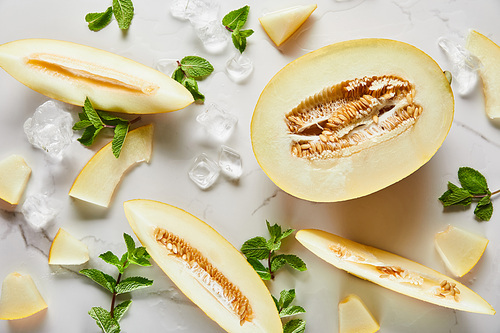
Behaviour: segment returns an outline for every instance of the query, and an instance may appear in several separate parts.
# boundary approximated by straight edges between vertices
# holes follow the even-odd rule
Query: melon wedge
[[[483,86],[483,90],[485,101],[485,110],[488,117],[492,119],[500,117],[500,96],[498,96],[498,90],[500,86],[500,47],[491,40],[477,31],[471,30],[467,38],[466,47],[471,53],[479,59],[482,64],[482,66],[479,71]]]
[[[112,53],[91,47],[64,41],[45,39],[23,39],[0,45],[0,67],[26,86],[49,97],[71,104],[83,106],[86,96],[90,99],[95,107],[102,110],[138,114],[167,112],[182,109],[194,101],[190,92],[179,83],[158,71],[129,59]]]
[[[293,33],[297,31],[300,27],[309,17],[317,7],[316,3],[309,5],[300,5],[269,13],[259,18],[260,23],[273,42],[278,46],[285,42]]]
[[[382,39],[362,39],[343,42],[324,47],[292,62],[275,75],[263,90],[255,108],[251,123],[251,137],[254,154],[262,169],[275,184],[286,192],[299,198],[317,202],[333,202],[364,196],[384,188],[402,179],[418,169],[429,160],[442,144],[451,126],[454,109],[453,95],[446,77],[435,61],[419,49],[401,42]]]
[[[339,333],[372,333],[377,332],[380,328],[380,326],[375,319],[362,300],[357,295],[351,294],[341,301],[338,306],[339,318]]]
[[[60,228],[57,233],[53,241],[49,252],[48,263],[51,265],[79,265],[89,261],[89,252],[87,246],[82,242],[73,236],[64,229]]]
[[[111,201],[114,192],[126,171],[136,164],[142,162],[149,163],[152,154],[153,132],[153,125],[149,124],[130,131],[127,135],[119,157],[118,159],[113,155],[111,142],[106,145],[93,156],[81,171],[75,180],[70,190],[69,195],[75,198],[104,207],[108,207]]]
[[[449,225],[445,230],[436,234],[435,239],[435,245],[438,252],[449,270],[455,275],[461,277],[467,273],[472,269],[482,256],[488,244],[488,239],[465,230]]]
[[[8,210],[13,210],[18,204],[23,194],[31,174],[31,169],[22,157],[17,155],[12,155],[0,161],[0,208]]]
[[[477,294],[459,282],[427,267],[397,255],[372,247],[360,244],[324,231],[308,229],[297,232],[296,237],[298,241],[313,253],[336,267],[363,279],[367,280],[386,288],[417,299],[445,307],[465,311],[492,315],[496,312],[488,303]]]
[[[40,294],[30,275],[25,275],[15,272],[8,275],[4,280],[2,286],[2,291],[0,297],[0,320],[6,320],[21,319],[32,315],[48,307]]]
[[[225,330],[232,333],[247,332],[262,332],[283,333],[280,317],[273,300],[264,283],[242,255],[225,239],[207,224],[190,214],[178,208],[159,202],[148,200],[131,200],[124,203],[125,214],[135,234],[157,264],[177,286],[180,290]]]

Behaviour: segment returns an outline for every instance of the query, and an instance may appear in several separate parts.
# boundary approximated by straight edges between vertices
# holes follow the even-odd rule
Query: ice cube
[[[191,23],[196,26],[203,25],[209,22],[218,18],[219,4],[211,0],[174,0],[171,5],[170,8],[171,15],[179,19],[184,20],[190,20]]]
[[[192,181],[202,189],[207,189],[214,184],[218,177],[220,172],[220,169],[216,162],[209,158],[206,154],[202,153],[195,160],[189,172],[189,176]]]
[[[442,37],[438,39],[438,44],[445,53],[452,64],[453,81],[457,84],[457,91],[460,95],[464,96],[470,93],[475,87],[478,81],[479,77],[478,71],[481,65],[480,61],[463,47],[459,44],[447,38]]]
[[[60,207],[60,203],[46,194],[42,193],[38,193],[27,196],[22,206],[21,211],[29,225],[35,229],[38,230],[45,228],[49,222],[53,220],[55,216],[59,213]]]
[[[242,163],[241,158],[237,151],[227,146],[223,145],[222,144],[219,156],[219,160],[218,162],[221,169],[222,173],[229,177],[230,179],[237,180],[241,176],[242,172]]]
[[[209,104],[206,110],[197,116],[196,120],[205,127],[208,133],[220,141],[224,141],[227,140],[234,130],[237,122],[237,118],[233,115],[225,111],[218,106],[214,104]]]
[[[155,63],[154,68],[159,71],[166,75],[171,76],[175,70],[179,67],[179,63],[177,59],[160,59]]]
[[[24,131],[29,141],[33,146],[41,149],[47,152],[50,157],[61,160],[64,149],[74,141],[73,134],[73,119],[71,115],[67,110],[73,106],[68,106],[64,103],[52,100],[49,100],[38,107],[32,117],[27,119],[24,124]]]
[[[240,53],[236,52],[233,57],[230,58],[226,63],[226,71],[231,79],[235,82],[240,82],[246,79],[250,75],[253,70],[253,64],[251,59]]]
[[[201,25],[196,25],[195,30],[198,37],[202,42],[206,50],[211,53],[219,53],[225,49],[228,43],[229,39],[229,34],[228,32],[219,20],[212,20],[205,24]]]

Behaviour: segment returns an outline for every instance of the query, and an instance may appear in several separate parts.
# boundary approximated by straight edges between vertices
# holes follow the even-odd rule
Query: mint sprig
[[[478,201],[474,213],[479,220],[484,221],[490,221],[493,211],[493,206],[491,200],[491,196],[500,193],[500,190],[493,192],[489,190],[486,179],[479,171],[469,167],[460,167],[458,171],[458,178],[462,188],[448,181],[448,190],[442,194],[439,199],[445,208],[446,207],[457,205],[468,206],[474,201]]]
[[[93,318],[104,333],[119,333],[121,330],[119,323],[120,320],[131,305],[131,300],[124,301],[115,306],[117,296],[126,293],[151,286],[153,282],[152,280],[138,276],[122,279],[126,269],[131,264],[135,264],[141,266],[152,266],[149,261],[150,257],[144,247],[135,248],[135,243],[130,235],[124,233],[124,237],[127,247],[127,251],[121,257],[121,259],[110,251],[105,252],[99,256],[103,261],[114,266],[118,269],[118,274],[117,279],[97,269],[84,269],[80,270],[80,274],[84,275],[105,289],[112,293],[112,297],[110,311],[100,307],[92,307],[88,313]]]
[[[202,57],[194,56],[186,56],[178,62],[178,66],[176,70],[172,73],[172,78],[183,85],[192,95],[196,102],[204,102],[205,97],[199,90],[197,80],[203,79],[212,73],[214,69],[210,62]]]
[[[255,32],[251,29],[242,30],[243,25],[246,23],[248,16],[250,8],[248,5],[230,12],[222,18],[222,23],[227,30],[231,32],[231,37],[234,45],[242,54],[246,47],[247,42],[246,39],[252,35]]]
[[[113,0],[111,6],[107,8],[105,12],[89,13],[85,16],[85,20],[88,24],[89,29],[93,31],[98,31],[109,25],[114,15],[120,29],[125,30],[129,28],[134,15],[134,8],[133,4],[131,0]]]
[[[103,111],[95,110],[90,100],[87,97],[84,103],[83,110],[79,115],[79,121],[74,124],[73,130],[84,130],[84,131],[78,141],[84,145],[89,146],[93,144],[98,134],[105,128],[113,129],[114,133],[112,144],[112,151],[115,157],[119,158],[123,145],[131,124],[139,120],[140,117],[134,119],[130,121],[116,116],[111,115]]]

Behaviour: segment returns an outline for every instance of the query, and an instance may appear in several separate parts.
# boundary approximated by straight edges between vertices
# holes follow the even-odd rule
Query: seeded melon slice
[[[279,333],[283,332],[279,315],[269,292],[261,279],[240,253],[223,237],[207,224],[190,214],[173,206],[150,200],[132,200],[124,203],[125,214],[134,232],[151,256],[160,267],[178,287],[189,298],[225,330],[232,333],[247,332],[260,332]]]
[[[364,196],[386,187],[409,175],[429,160],[442,144],[451,126],[454,109],[454,99],[449,83],[439,66],[427,54],[412,46],[398,41],[379,39],[361,39],[334,44],[310,53],[292,62],[275,75],[264,89],[255,108],[251,124],[251,138],[255,156],[262,169],[277,186],[296,197],[317,202],[333,202]]]
[[[455,280],[425,266],[402,257],[376,248],[360,244],[324,231],[308,229],[297,231],[296,236],[297,240],[308,249],[322,259],[328,262],[336,267],[363,279],[367,280],[386,288],[417,299],[445,307],[470,312],[494,315],[495,311],[485,300],[466,286]]]

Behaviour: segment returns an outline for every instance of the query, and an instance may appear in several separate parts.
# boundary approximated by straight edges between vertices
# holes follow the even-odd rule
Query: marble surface
[[[205,51],[190,25],[169,16],[169,1],[135,1],[136,14],[128,33],[120,31],[115,22],[98,33],[89,31],[84,20],[85,13],[104,10],[108,3],[95,0],[81,2],[57,0],[34,1],[22,0],[0,0],[0,43],[34,37],[68,40],[112,51],[151,66],[160,58],[181,58],[187,54],[205,56],[215,66],[215,72],[199,84],[209,103],[221,105],[239,118],[236,131],[225,143],[242,154],[244,173],[237,183],[220,178],[210,190],[202,191],[186,176],[193,159],[202,152],[216,159],[221,144],[210,140],[195,119],[204,109],[204,105],[193,105],[174,113],[144,116],[140,123],[154,123],[156,127],[153,158],[149,165],[139,165],[124,178],[109,209],[105,210],[70,198],[68,192],[74,178],[100,145],[88,149],[75,142],[66,151],[62,163],[53,163],[39,150],[32,148],[22,130],[23,123],[47,98],[25,87],[0,70],[0,159],[15,153],[25,157],[33,172],[25,195],[48,191],[60,204],[60,212],[44,230],[35,230],[27,225],[21,213],[0,213],[0,280],[13,270],[30,274],[48,304],[48,310],[23,320],[0,322],[0,332],[100,332],[86,312],[93,306],[109,307],[110,296],[76,272],[83,267],[97,267],[116,274],[96,257],[107,250],[123,253],[122,234],[132,232],[124,216],[122,201],[136,198],[156,199],[179,207],[206,221],[238,248],[248,238],[258,235],[267,236],[265,220],[293,228],[319,228],[396,253],[448,274],[433,245],[434,234],[450,224],[484,235],[490,242],[482,259],[472,271],[459,280],[482,296],[495,308],[500,308],[500,213],[495,212],[490,222],[475,221],[471,209],[444,209],[437,199],[445,189],[448,180],[457,182],[456,173],[460,166],[472,166],[486,175],[492,190],[500,187],[500,126],[485,117],[481,85],[466,97],[455,95],[455,118],[449,135],[436,155],[415,173],[397,183],[369,196],[345,202],[318,204],[299,200],[278,189],[260,169],[252,153],[249,126],[252,112],[261,91],[270,78],[287,63],[308,52],[332,43],[356,38],[377,37],[396,39],[412,44],[429,54],[445,69],[452,67],[437,44],[438,37],[445,36],[462,43],[469,29],[474,28],[500,43],[500,34],[497,23],[500,4],[497,0],[404,1],[364,0],[343,1],[319,0],[317,10],[292,38],[280,48],[274,47],[257,21],[266,12],[305,2],[296,0],[252,1],[247,27],[254,29],[245,53],[254,63],[254,71],[246,81],[236,84],[230,80],[224,70],[224,63],[235,51],[231,44],[220,54],[211,54]],[[284,244],[284,250],[296,253],[306,261],[309,271],[300,274],[286,269],[268,286],[275,295],[283,288],[296,288],[297,303],[306,307],[307,332],[336,332],[338,324],[337,303],[348,294],[355,293],[363,299],[381,324],[381,332],[423,332],[434,333],[500,332],[499,317],[466,313],[438,307],[398,294],[352,276],[327,264],[291,239]],[[219,332],[223,331],[176,288],[158,267],[133,269],[131,273],[143,274],[155,280],[154,287],[132,293],[133,305],[121,322],[123,332]],[[51,242],[59,227],[65,228],[89,246],[91,261],[82,267],[48,266],[47,257]],[[245,1],[221,1],[220,15],[242,6]]]

